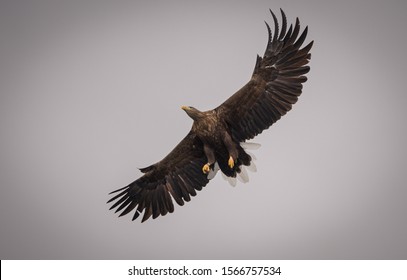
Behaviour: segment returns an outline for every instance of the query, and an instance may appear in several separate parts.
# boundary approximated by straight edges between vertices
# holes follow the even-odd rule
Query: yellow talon
[[[204,165],[202,169],[203,173],[205,174],[209,173],[210,169],[210,165],[208,163]]]
[[[234,166],[234,158],[233,160],[232,156],[230,156],[228,162],[229,167],[232,169]]]

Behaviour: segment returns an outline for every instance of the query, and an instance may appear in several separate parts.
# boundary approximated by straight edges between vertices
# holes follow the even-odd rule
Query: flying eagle
[[[311,69],[307,65],[311,56],[309,52],[314,41],[300,49],[307,35],[307,26],[298,38],[301,26],[297,17],[295,24],[287,28],[287,21],[285,13],[280,8],[282,19],[281,31],[277,19],[274,13],[270,10],[274,23],[274,35],[266,21],[268,40],[267,46],[263,57],[258,56],[252,76],[249,82],[223,103],[215,109],[203,112],[191,106],[182,106],[182,108],[193,120],[192,128],[183,140],[161,161],[139,170],[145,174],[128,185],[110,193],[116,195],[107,202],[115,202],[110,209],[117,208],[116,212],[123,210],[119,216],[126,215],[135,209],[133,220],[137,218],[144,211],[142,222],[174,211],[173,200],[181,206],[205,186],[219,169],[225,176],[233,178],[242,171],[242,167],[251,165],[252,157],[243,149],[245,141],[253,138],[269,127],[289,111],[302,92],[302,85],[307,79],[304,75]]]

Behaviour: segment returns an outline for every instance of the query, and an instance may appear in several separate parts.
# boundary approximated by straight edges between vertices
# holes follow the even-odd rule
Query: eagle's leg
[[[228,132],[225,132],[224,134],[223,141],[228,151],[229,155],[228,165],[232,170],[234,166],[238,156],[238,151],[235,144],[232,139]]]
[[[208,161],[202,168],[203,173],[205,174],[209,173],[210,169],[210,166],[215,163],[216,159],[215,156],[214,151],[209,145],[205,144],[204,145],[204,152],[208,160]]]
[[[232,156],[230,156],[228,162],[229,167],[232,168],[234,167],[234,160]]]

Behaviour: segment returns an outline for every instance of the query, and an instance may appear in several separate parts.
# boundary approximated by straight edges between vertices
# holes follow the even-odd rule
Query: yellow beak
[[[181,109],[184,110],[188,110],[190,108],[187,106],[181,106]]]

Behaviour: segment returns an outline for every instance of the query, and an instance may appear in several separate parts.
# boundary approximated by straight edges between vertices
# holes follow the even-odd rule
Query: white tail
[[[251,171],[252,172],[256,172],[257,168],[254,162],[257,158],[256,157],[253,153],[246,151],[249,150],[255,150],[259,149],[261,145],[257,143],[245,142],[241,142],[240,144],[243,149],[244,149],[246,153],[250,155],[252,159],[249,166],[240,165],[241,171],[241,172],[237,174],[237,178],[240,182],[245,183],[249,182],[249,178],[247,170]],[[237,182],[236,178],[231,177],[227,177],[223,172],[221,172],[224,179],[229,182],[230,185],[234,187],[236,186]],[[215,168],[217,164],[216,162],[215,166]],[[219,167],[218,165],[218,169],[219,171]]]

